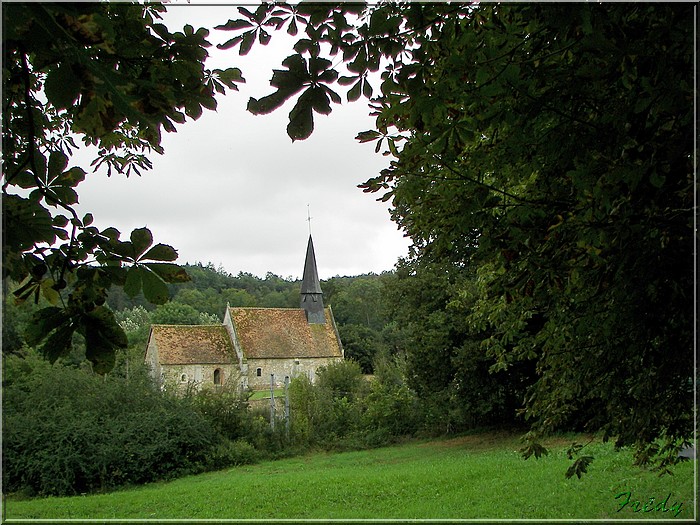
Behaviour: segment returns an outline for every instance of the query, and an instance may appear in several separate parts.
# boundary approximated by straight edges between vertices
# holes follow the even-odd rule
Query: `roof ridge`
[[[218,327],[223,326],[223,322],[219,324],[198,324],[194,325],[188,324],[187,325],[183,324],[151,324],[151,327],[182,327],[187,328],[200,327],[205,328]]]
[[[230,309],[253,310],[303,310],[298,307],[273,307],[241,306],[231,306],[227,307]]]

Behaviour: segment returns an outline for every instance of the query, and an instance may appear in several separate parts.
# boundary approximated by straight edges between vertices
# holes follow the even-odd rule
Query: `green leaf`
[[[94,372],[103,375],[107,373],[113,369],[115,362],[115,347],[104,337],[99,328],[99,325],[88,322],[85,327],[86,358],[92,363]]]
[[[126,334],[117,321],[113,311],[104,306],[98,306],[87,315],[91,322],[97,326],[103,338],[116,347],[125,349],[128,345],[128,339]]]
[[[85,180],[86,172],[81,168],[76,166],[71,168],[63,173],[59,178],[60,185],[64,185],[74,187]]]
[[[349,102],[353,102],[359,99],[361,95],[361,87],[362,81],[360,80],[348,91],[347,95],[347,99]]]
[[[304,140],[310,136],[313,131],[314,126],[313,121],[313,111],[311,105],[301,103],[299,100],[292,110],[289,115],[289,123],[287,127],[287,134],[293,141],[298,140]]]
[[[46,279],[41,282],[41,289],[43,297],[50,303],[48,304],[57,305],[60,300],[60,295],[58,291],[54,288],[55,282],[53,279]]]
[[[322,58],[316,57],[311,57],[308,62],[308,69],[310,73],[313,78],[318,78],[321,73],[324,72],[330,68],[332,64],[330,60]]]
[[[126,279],[123,288],[125,293],[130,297],[135,297],[141,291],[142,287],[142,270],[139,266],[135,265],[128,268],[126,275]]]
[[[348,76],[340,76],[338,79],[338,84],[342,85],[343,86],[350,85],[359,80],[359,77],[355,76],[350,77]]]
[[[11,180],[10,184],[16,185],[22,188],[27,189],[36,187],[37,182],[33,174],[29,171],[23,170]]]
[[[14,195],[3,195],[2,202],[2,208],[4,243],[16,251],[21,252],[41,242],[52,244],[56,241],[56,237],[51,216],[48,210],[35,201]]]
[[[35,293],[37,288],[39,284],[36,280],[32,279],[13,292],[13,294],[15,297],[15,303],[20,304],[27,300],[31,295]]]
[[[41,347],[40,352],[53,364],[58,358],[63,357],[68,354],[72,346],[72,338],[77,326],[70,323],[67,323],[62,325],[47,337],[46,341]]]
[[[177,259],[178,255],[176,250],[172,246],[160,243],[152,247],[148,252],[143,255],[142,259],[161,261],[173,261]]]
[[[566,479],[573,477],[574,473],[580,480],[583,474],[587,473],[587,469],[590,464],[595,458],[592,456],[582,456],[574,461],[574,462],[567,470],[565,475]]]
[[[71,107],[80,94],[81,84],[79,77],[67,63],[61,63],[55,68],[50,70],[47,75],[44,87],[46,96],[53,106],[59,109],[65,109]]]
[[[254,27],[252,23],[245,20],[230,20],[224,24],[216,26],[215,25],[215,29],[226,30],[237,30]]]
[[[49,335],[49,333],[70,319],[70,316],[63,308],[51,306],[37,311],[32,317],[25,330],[25,340],[30,346],[34,346]]]
[[[531,442],[525,447],[521,451],[523,459],[528,459],[534,455],[536,459],[538,459],[543,456],[548,455],[549,451],[543,446],[539,443]]]
[[[255,39],[255,32],[251,30],[251,31],[246,32],[243,36],[239,50],[239,55],[242,56],[247,55],[254,43]]]
[[[170,263],[144,263],[143,265],[159,276],[162,280],[168,283],[182,283],[190,281],[190,277],[184,268],[178,265]]]
[[[48,173],[49,177],[56,177],[63,173],[68,163],[68,157],[61,151],[52,151],[50,154],[48,164]]]
[[[235,83],[244,83],[246,82],[244,78],[240,69],[232,67],[224,70],[216,69],[214,71],[220,81],[228,87],[234,89],[238,89]]]
[[[378,131],[370,130],[361,132],[354,138],[361,143],[369,142],[376,140],[382,136]]]
[[[61,186],[53,186],[47,194],[51,195],[61,203],[63,204],[70,205],[76,204],[79,201],[77,192],[73,188]],[[47,203],[55,206],[55,205],[59,204],[50,198],[47,198]]]
[[[226,50],[234,47],[240,43],[243,39],[243,35],[239,35],[230,39],[224,43],[222,44],[217,44],[217,48],[222,50]]]
[[[250,98],[247,105],[247,111],[255,115],[268,114],[282,106],[286,100],[286,97],[281,96],[279,92],[276,92],[260,99]]]
[[[58,215],[54,216],[52,221],[53,225],[57,227],[62,228],[66,227],[69,221],[68,218],[63,215]]]
[[[47,161],[44,155],[40,151],[36,150],[34,152],[33,159],[32,170],[35,171],[35,175],[44,181],[46,179],[47,171]]]
[[[660,174],[655,170],[651,172],[650,179],[649,179],[651,184],[656,188],[659,188],[663,186],[665,182],[666,178],[666,177]]]
[[[120,235],[120,231],[113,227],[109,227],[104,230],[100,233],[111,240],[116,241],[119,239]]]
[[[483,67],[477,69],[476,78],[476,82],[478,86],[482,86],[490,79],[491,73],[487,68]]]
[[[169,293],[167,285],[157,274],[149,270],[145,270],[141,272],[144,297],[150,302],[154,304],[163,304],[167,302],[169,298]]]
[[[373,89],[370,83],[365,79],[363,80],[363,84],[362,91],[364,96],[369,99],[372,95],[373,93]]]
[[[290,72],[296,75],[301,78],[311,78],[308,72],[306,60],[302,56],[298,54],[294,54],[287,57],[282,61],[282,65],[286,67]]]
[[[202,105],[194,101],[191,100],[186,102],[185,107],[185,111],[188,116],[194,120],[199,119],[203,112]]]
[[[153,238],[149,228],[142,228],[134,229],[131,233],[130,237],[133,247],[135,260],[138,260],[142,255],[153,243]]]
[[[313,110],[318,113],[326,115],[331,113],[331,109],[330,102],[327,95],[321,87],[311,87],[303,93],[297,104],[310,104]]]

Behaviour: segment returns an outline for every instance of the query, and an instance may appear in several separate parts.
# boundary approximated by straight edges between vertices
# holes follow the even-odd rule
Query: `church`
[[[309,236],[300,293],[300,308],[227,307],[221,325],[152,325],[147,343],[145,359],[152,376],[162,387],[195,388],[219,387],[234,382],[242,388],[261,389],[270,388],[271,380],[277,386],[283,385],[286,377],[292,378],[304,374],[314,382],[318,368],[344,359],[344,353],[331,308],[323,304],[323,296],[318,275],[312,238]]]

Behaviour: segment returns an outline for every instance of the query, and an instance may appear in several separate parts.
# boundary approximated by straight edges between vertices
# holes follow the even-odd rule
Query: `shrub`
[[[21,491],[43,495],[69,495],[110,489],[126,484],[137,484],[202,471],[207,465],[209,453],[218,442],[218,436],[213,428],[184,400],[164,395],[145,379],[127,381],[120,377],[102,377],[80,369],[57,365],[52,366],[30,352],[25,358],[9,357],[5,359],[5,380],[3,388],[3,481],[6,492]]]
[[[328,392],[332,398],[346,397],[350,402],[367,394],[367,383],[363,376],[359,364],[352,360],[344,360],[339,362],[333,363],[318,369],[317,374],[317,385],[319,389]]]
[[[374,380],[370,384],[370,392],[366,399],[366,409],[363,415],[363,425],[367,431],[368,444],[372,445],[383,444],[397,437],[414,435],[421,423],[421,413],[419,401],[416,395],[407,385],[404,372],[405,363],[395,356],[379,355],[375,361],[374,367],[376,372]]]
[[[209,458],[209,468],[212,470],[218,470],[229,467],[252,464],[257,463],[261,458],[261,453],[252,445],[242,438],[234,441],[226,440],[213,449]]]
[[[189,396],[193,409],[209,422],[216,431],[229,440],[233,441],[246,435],[249,417],[248,404],[250,391],[241,391],[236,381],[229,381],[224,387],[213,389],[205,389],[195,392],[190,392]]]
[[[328,448],[346,448],[346,441],[359,431],[364,398],[368,390],[368,385],[361,372],[359,365],[353,361],[343,361],[319,368],[317,382],[314,386],[305,376],[293,378],[290,387],[292,441],[297,445],[304,442],[310,445]]]

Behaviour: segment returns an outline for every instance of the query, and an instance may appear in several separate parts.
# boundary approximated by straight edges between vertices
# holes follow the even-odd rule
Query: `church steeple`
[[[325,316],[321,289],[317,269],[313,244],[311,235],[310,234],[308,242],[304,268],[301,287],[301,308],[305,310],[307,319],[310,324],[325,324]]]

